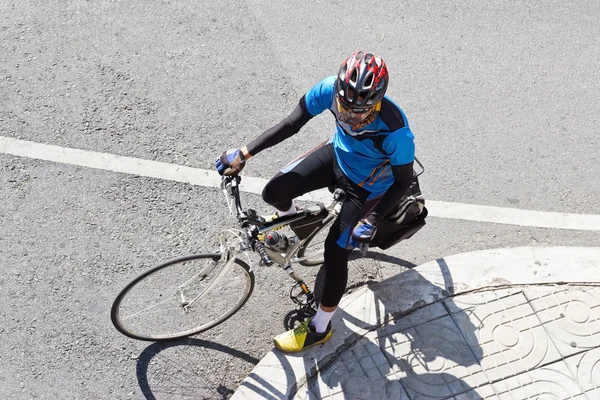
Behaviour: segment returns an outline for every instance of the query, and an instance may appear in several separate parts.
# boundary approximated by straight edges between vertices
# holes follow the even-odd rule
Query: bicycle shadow
[[[444,283],[436,285],[428,281],[416,270],[410,269],[377,284],[376,290],[363,289],[367,292],[352,303],[342,302],[333,322],[335,334],[329,343],[296,355],[285,355],[274,350],[274,355],[283,366],[288,384],[286,396],[291,399],[301,388],[306,399],[319,399],[335,395],[339,398],[363,398],[394,399],[445,399],[460,395],[470,399],[483,399],[472,389],[486,382],[479,363],[483,356],[481,348],[472,349],[466,343],[477,343],[477,327],[468,319],[459,325],[454,319],[450,310],[460,309],[449,296],[455,294],[455,286],[444,259],[437,260]],[[302,362],[306,381],[297,383],[298,362]]]
[[[238,382],[233,379],[234,374],[245,374],[241,370],[247,369],[251,370],[260,360],[231,347],[203,339],[188,338],[169,342],[157,342],[152,344],[144,349],[137,360],[136,371],[139,386],[144,397],[149,400],[164,399],[191,398],[229,399],[236,390]]]

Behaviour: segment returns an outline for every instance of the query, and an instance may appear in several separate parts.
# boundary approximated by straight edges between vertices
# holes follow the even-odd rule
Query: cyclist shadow
[[[418,265],[400,258],[383,253],[369,250],[365,256],[361,256],[358,251],[352,252],[350,257],[349,262],[362,259],[369,259],[380,262],[385,262],[406,268],[411,269]],[[297,309],[293,309],[284,316],[283,324],[285,329],[292,329],[303,321],[308,317],[314,315],[314,312],[310,313]],[[323,265],[313,268],[319,268],[311,288],[315,297],[315,304],[319,304],[323,289],[325,271]],[[347,286],[344,294],[346,294],[366,286],[379,282],[371,277],[367,279]],[[348,268],[352,268],[351,264]]]
[[[460,325],[456,322],[452,315],[460,310],[451,297],[455,292],[455,286],[445,261],[439,258],[438,263],[443,281],[443,285],[437,285],[426,280],[417,270],[409,269],[394,277],[378,283],[377,290],[366,290],[365,294],[351,303],[343,302],[333,318],[334,336],[329,344],[317,347],[310,355],[286,355],[275,352],[282,364],[294,363],[291,357],[304,357],[304,368],[308,381],[304,389],[308,400],[327,397],[339,391],[336,398],[354,398],[359,394],[365,398],[396,399],[420,398],[425,399],[452,398],[460,394],[467,399],[483,399],[472,388],[487,382],[479,363],[483,357],[481,347],[467,345],[477,343],[477,327],[467,318],[460,318]],[[287,379],[292,393],[299,389],[295,377],[288,375]],[[410,263],[400,260],[402,265],[409,267]],[[395,260],[390,256],[386,256],[386,260]]]
[[[369,250],[365,256],[361,256],[358,251],[352,252],[349,261],[350,262],[362,259],[369,259],[378,262],[383,262],[410,269],[416,267],[417,265],[406,260],[383,253]],[[318,269],[312,288],[315,299],[317,305],[319,303],[323,289],[325,271],[322,264]],[[293,310],[284,317],[284,328],[291,329],[297,324],[303,321],[308,315],[297,310]],[[361,288],[379,282],[374,278],[378,275],[377,271],[361,281],[348,285],[345,291],[346,294]],[[348,268],[354,268],[351,263]]]
[[[170,342],[160,342],[154,343],[144,349],[137,360],[136,371],[139,386],[144,397],[150,400],[161,399],[194,398],[229,399],[235,391],[238,383],[234,376],[240,377],[252,369],[260,360],[236,349],[211,341],[200,339],[183,339]]]

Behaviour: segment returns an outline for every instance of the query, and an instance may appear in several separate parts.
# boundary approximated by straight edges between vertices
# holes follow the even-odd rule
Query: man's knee
[[[289,190],[286,190],[286,186],[282,179],[282,176],[279,176],[272,179],[267,183],[263,189],[262,193],[262,197],[265,202],[271,205],[276,206],[283,206],[288,205],[287,209],[291,206],[291,202],[292,198],[289,197]]]
[[[271,204],[273,204],[273,202],[277,202],[278,191],[276,189],[276,185],[273,184],[273,180],[272,180],[267,183],[263,189],[262,193],[262,197],[265,202]]]

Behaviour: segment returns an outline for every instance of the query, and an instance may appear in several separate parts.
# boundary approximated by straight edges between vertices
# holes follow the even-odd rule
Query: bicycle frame
[[[336,204],[340,203],[340,199],[335,197],[327,207],[321,204],[303,209],[294,214],[280,217],[267,222],[252,209],[243,209],[241,202],[239,187],[241,176],[223,177],[221,184],[231,214],[236,216],[241,229],[230,229],[223,231],[220,237],[221,255],[229,260],[231,256],[236,257],[243,252],[249,260],[249,266],[253,266],[247,250],[251,250],[259,254],[262,264],[270,265],[274,263],[278,264],[296,283],[292,289],[299,286],[306,297],[306,301],[299,300],[299,296],[290,295],[293,301],[304,307],[313,306],[314,297],[311,291],[305,283],[303,278],[294,271],[292,264],[297,263],[309,257],[296,258],[297,252],[308,239],[297,240],[284,254],[264,245],[261,239],[269,231],[280,229],[304,218],[311,215],[316,215],[327,212],[328,214],[323,220],[337,217]],[[226,245],[224,235],[226,231],[237,236],[238,242],[236,248]]]
[[[244,210],[241,204],[239,188],[239,183],[242,177],[236,176],[234,177],[224,177],[221,186],[226,198],[230,212],[236,216],[240,225],[243,230],[236,230],[237,232],[246,234],[248,242],[244,249],[251,248],[257,252],[262,258],[261,250],[256,249],[256,245],[262,244],[261,237],[269,231],[278,230],[295,222],[301,220],[310,215],[317,215],[326,212],[331,214],[324,218],[329,218],[338,216],[334,206],[340,202],[334,198],[328,206],[321,204],[303,209],[294,214],[280,217],[268,222],[258,215],[255,211],[250,209]],[[294,245],[283,254],[274,250],[264,247],[265,252],[269,257],[273,261],[281,266],[291,263],[295,263],[305,258],[293,258],[306,239],[295,241]],[[234,199],[235,213],[230,201],[230,197]]]

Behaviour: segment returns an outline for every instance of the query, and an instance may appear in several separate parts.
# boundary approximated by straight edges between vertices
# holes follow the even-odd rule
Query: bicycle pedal
[[[263,215],[262,217],[265,221],[266,222],[270,222],[279,217],[278,216],[275,212],[275,214],[269,215]]]
[[[312,293],[304,283],[297,283],[291,288],[290,293],[290,298],[294,303],[298,305],[302,308],[309,307],[314,303],[314,293]],[[295,290],[297,292],[294,294]],[[304,285],[304,288],[301,286]]]
[[[301,311],[307,315],[307,316],[312,317],[317,313],[316,305],[315,305],[313,301],[313,304],[309,304],[300,308]]]
[[[263,218],[266,224],[280,217],[276,214],[272,214],[274,215],[264,215],[260,217]],[[285,226],[286,225],[278,227],[272,228],[269,229],[272,231],[277,231],[283,229]]]

